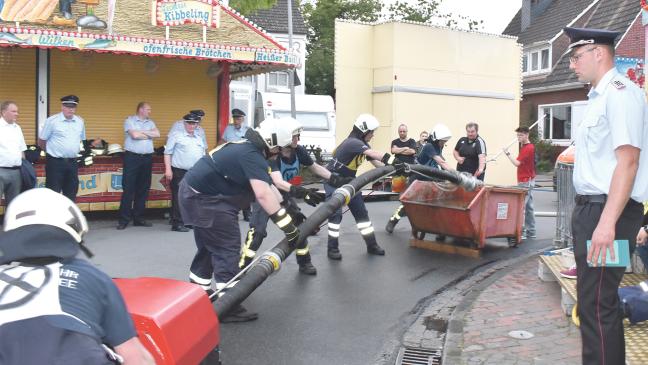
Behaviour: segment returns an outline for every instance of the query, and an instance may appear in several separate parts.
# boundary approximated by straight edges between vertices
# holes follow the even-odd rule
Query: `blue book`
[[[613,247],[615,258],[613,261],[611,257],[610,251],[608,248],[606,255],[606,260],[605,267],[628,267],[630,263],[629,240],[615,240],[613,243]],[[587,249],[589,253],[591,244],[591,240],[587,240]],[[598,258],[598,262],[597,267],[601,266],[601,254]],[[592,266],[590,262],[588,262],[588,266]]]

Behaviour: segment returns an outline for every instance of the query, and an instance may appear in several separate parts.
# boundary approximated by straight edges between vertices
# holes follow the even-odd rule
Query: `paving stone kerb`
[[[553,282],[542,282],[537,276],[537,256],[533,256],[509,267],[483,281],[480,286],[467,295],[451,316],[450,321],[456,325],[447,332],[443,364],[537,364],[568,365],[580,364],[581,343],[579,331],[562,312],[560,305],[560,287]],[[509,337],[509,331],[524,330],[532,333],[534,338],[518,340]]]

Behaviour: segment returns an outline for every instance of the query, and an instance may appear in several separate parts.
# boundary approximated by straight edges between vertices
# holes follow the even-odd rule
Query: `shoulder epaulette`
[[[619,89],[623,89],[627,86],[620,80],[614,80],[612,83],[612,84],[615,88],[621,90]]]

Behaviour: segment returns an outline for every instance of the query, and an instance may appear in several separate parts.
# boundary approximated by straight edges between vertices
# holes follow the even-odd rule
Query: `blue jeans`
[[[534,212],[532,191],[536,180],[532,179],[526,182],[522,182],[518,183],[518,187],[522,187],[528,189],[528,191],[525,200],[525,216],[524,223],[522,231],[528,235],[534,236],[536,233]]]

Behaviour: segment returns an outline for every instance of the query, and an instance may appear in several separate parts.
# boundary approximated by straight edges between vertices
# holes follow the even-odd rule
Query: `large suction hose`
[[[225,291],[223,295],[215,300],[214,307],[219,317],[223,316],[244,300],[274,272],[279,270],[281,263],[291,254],[294,249],[288,245],[288,240],[284,239],[275,246],[262,254],[241,278],[237,284]],[[357,177],[349,183],[337,189],[329,199],[318,207],[299,227],[300,235],[298,240],[300,244],[338,209],[347,204],[354,195],[359,192],[363,187],[395,172],[392,165],[373,169]],[[475,189],[483,183],[472,176],[463,174],[453,171],[445,171],[421,165],[407,165],[405,172],[413,171],[419,174],[438,179],[446,180],[460,186],[469,191]]]

